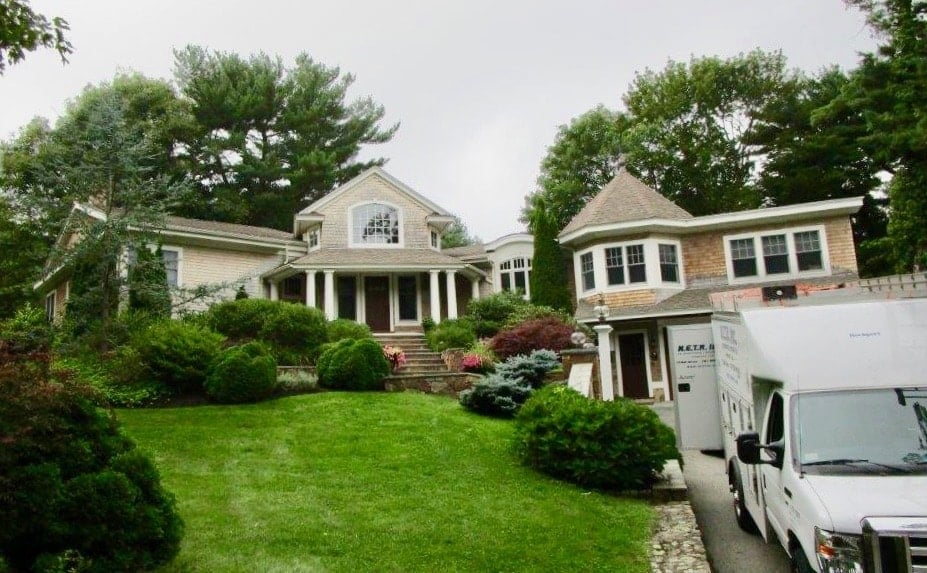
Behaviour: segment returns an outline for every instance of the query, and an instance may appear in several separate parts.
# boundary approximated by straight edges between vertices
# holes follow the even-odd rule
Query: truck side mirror
[[[782,469],[784,461],[785,449],[783,440],[779,440],[762,447],[770,454],[772,458],[769,462],[765,462],[779,469]]]
[[[736,439],[736,447],[738,459],[745,464],[754,465],[761,463],[760,454],[759,434],[755,432],[739,434]]]

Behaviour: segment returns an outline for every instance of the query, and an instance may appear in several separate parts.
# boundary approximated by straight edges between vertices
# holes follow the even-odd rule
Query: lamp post
[[[605,301],[604,296],[600,293],[598,297],[598,303],[593,310],[598,319],[598,324],[592,328],[597,333],[598,343],[599,371],[599,377],[602,395],[602,399],[608,401],[614,400],[614,389],[611,376],[612,370],[610,335],[613,329],[605,322],[609,316],[610,310]]]

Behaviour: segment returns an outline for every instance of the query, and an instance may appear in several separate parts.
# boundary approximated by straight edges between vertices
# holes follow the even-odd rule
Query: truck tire
[[[732,463],[730,475],[730,484],[733,501],[735,516],[738,526],[744,531],[751,534],[758,534],[758,529],[754,521],[746,507],[744,499],[744,490],[741,475],[736,463]]]
[[[804,551],[800,545],[796,543],[793,547],[792,554],[790,560],[792,573],[815,573],[806,556]]]

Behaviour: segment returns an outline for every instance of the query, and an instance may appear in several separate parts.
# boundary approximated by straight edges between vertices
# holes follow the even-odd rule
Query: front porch
[[[272,300],[282,300],[305,304],[323,310],[327,319],[348,319],[368,325],[373,332],[394,332],[408,330],[420,330],[422,321],[426,317],[437,323],[445,319],[454,319],[465,312],[469,301],[479,298],[482,275],[467,269],[447,269],[376,271],[356,269],[321,269],[294,270],[265,278],[265,295]]]

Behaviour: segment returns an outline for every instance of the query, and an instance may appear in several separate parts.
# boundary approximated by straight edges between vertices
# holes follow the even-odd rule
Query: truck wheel
[[[791,569],[793,573],[815,573],[808,560],[802,547],[796,543],[793,548],[790,561],[791,565]]]
[[[731,490],[733,498],[735,515],[738,526],[744,531],[751,534],[755,534],[759,531],[754,521],[746,507],[744,499],[744,490],[741,475],[735,463],[731,471]]]

